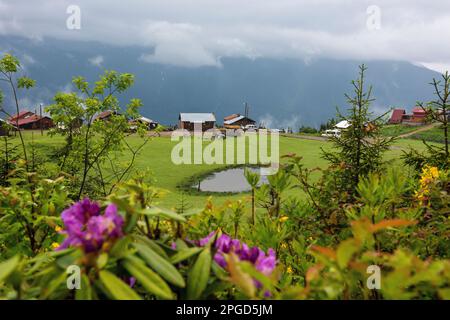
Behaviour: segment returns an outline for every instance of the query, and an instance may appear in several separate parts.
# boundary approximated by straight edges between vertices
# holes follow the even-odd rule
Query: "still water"
[[[244,168],[233,168],[214,173],[200,182],[200,191],[207,192],[231,192],[235,193],[240,192],[250,191],[251,189],[250,185],[247,182],[244,173]],[[260,183],[267,183],[267,176],[261,176]],[[248,169],[259,173],[259,168],[248,168]],[[194,188],[198,189],[198,185],[193,185]]]

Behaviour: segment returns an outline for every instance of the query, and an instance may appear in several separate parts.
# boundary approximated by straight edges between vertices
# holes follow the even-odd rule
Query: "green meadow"
[[[248,193],[232,194],[213,194],[199,193],[194,189],[190,192],[182,191],[179,187],[194,177],[199,177],[223,168],[227,168],[227,164],[174,164],[171,159],[172,150],[179,143],[168,137],[152,137],[140,152],[135,162],[135,171],[142,171],[147,170],[154,181],[156,186],[165,190],[164,197],[160,199],[159,205],[163,207],[172,208],[177,205],[183,192],[186,201],[193,207],[203,207],[207,198],[211,196],[214,204],[222,204],[226,201],[247,198]],[[326,166],[326,161],[321,157],[322,149],[328,149],[332,147],[331,143],[327,141],[313,140],[281,136],[279,142],[280,156],[287,154],[294,153],[303,157],[303,162],[307,168],[321,168]],[[34,141],[38,154],[45,159],[51,155],[63,142],[64,138],[60,136],[49,137],[45,131],[42,137],[40,131],[25,131],[24,136],[27,142]],[[385,159],[402,166],[400,158],[403,151],[413,148],[423,151],[424,147],[421,141],[406,139],[398,139],[393,144],[390,150],[386,152]],[[127,138],[130,144],[136,146],[142,143],[142,138],[136,135],[132,135]],[[119,161],[125,163],[130,160],[129,155],[125,153],[119,156]],[[246,143],[246,153],[248,162],[249,147],[250,143]],[[202,143],[204,148],[212,142],[204,141]],[[19,137],[12,139],[18,142]],[[52,165],[49,159],[47,165]],[[235,157],[237,150],[235,148]]]

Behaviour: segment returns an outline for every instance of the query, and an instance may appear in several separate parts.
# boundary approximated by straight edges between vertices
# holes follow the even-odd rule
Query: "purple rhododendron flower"
[[[136,278],[132,277],[131,276],[128,280],[128,283],[131,288],[133,288],[135,286],[136,282]]]
[[[62,212],[61,217],[64,224],[65,228],[61,233],[68,236],[61,245],[56,249],[59,250],[71,247],[82,247],[86,253],[100,250],[105,242],[123,236],[122,226],[124,222],[123,217],[119,215],[115,204],[109,204],[102,216],[100,206],[95,202],[85,198]]]
[[[206,237],[199,240],[198,243],[199,246],[205,246],[216,233],[217,232],[213,231],[211,233],[206,236]]]
[[[268,249],[267,256],[264,251],[258,247],[250,247],[236,239],[232,239],[229,235],[223,234],[216,240],[215,244],[216,252],[214,258],[217,264],[224,268],[226,267],[226,262],[224,254],[232,253],[236,254],[241,261],[248,261],[254,265],[256,269],[267,276],[268,276],[272,273],[276,266],[276,253],[272,248]],[[198,241],[198,246],[204,246],[216,234],[213,232],[206,237]]]

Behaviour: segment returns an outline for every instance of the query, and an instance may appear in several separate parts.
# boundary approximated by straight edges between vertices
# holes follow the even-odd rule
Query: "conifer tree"
[[[382,165],[382,153],[387,150],[393,138],[385,138],[381,136],[380,131],[382,124],[381,120],[384,115],[375,117],[369,109],[371,104],[375,99],[372,98],[372,86],[365,90],[365,73],[367,69],[364,64],[359,67],[359,79],[351,81],[355,92],[353,96],[346,94],[347,101],[350,107],[347,111],[347,115],[343,115],[338,111],[337,117],[338,121],[347,120],[350,125],[347,129],[344,129],[340,137],[332,137],[333,147],[331,151],[326,151],[322,149],[324,158],[329,161],[334,169],[337,176],[336,183],[336,188],[344,192],[348,192],[351,198],[355,193],[356,187],[358,184],[360,176],[364,176],[371,172],[377,171]]]

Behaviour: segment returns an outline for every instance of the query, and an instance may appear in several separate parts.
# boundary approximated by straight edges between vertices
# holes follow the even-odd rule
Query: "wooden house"
[[[8,119],[8,123],[20,129],[31,130],[37,130],[42,129],[46,130],[55,126],[51,118],[47,116],[41,116],[29,111],[23,111],[18,114],[12,116]]]
[[[216,123],[216,118],[214,113],[179,113],[179,129],[185,129],[193,132],[195,125],[201,126],[203,132],[204,131],[214,128]]]
[[[245,116],[238,114],[234,114],[224,118],[224,127],[227,129],[239,129],[245,127],[249,125],[255,125],[256,123],[257,122]]]

